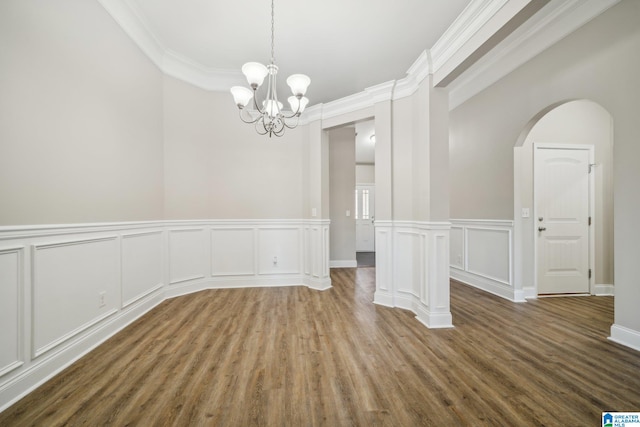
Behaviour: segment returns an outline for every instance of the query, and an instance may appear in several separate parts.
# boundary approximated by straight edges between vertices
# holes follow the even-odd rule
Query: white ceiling
[[[361,91],[368,87],[391,80],[404,78],[407,70],[424,50],[431,48],[471,0],[275,0],[275,60],[280,69],[279,91],[288,89],[283,81],[289,74],[300,73],[309,75],[312,81],[307,94],[313,104],[335,100]],[[159,44],[166,50],[205,69],[237,72],[245,62],[254,61],[268,63],[270,59],[270,37],[271,5],[269,0],[186,0],[178,2],[174,0],[127,0],[128,4]]]

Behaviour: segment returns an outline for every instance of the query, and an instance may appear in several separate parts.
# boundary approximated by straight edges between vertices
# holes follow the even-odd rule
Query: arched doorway
[[[536,147],[543,145],[550,147],[556,145],[571,148],[572,146],[593,147],[594,155],[593,165],[589,166],[593,184],[590,214],[593,220],[590,231],[589,246],[589,269],[593,272],[589,282],[588,293],[595,295],[613,295],[613,186],[612,173],[613,129],[612,118],[609,112],[598,104],[589,100],[582,99],[565,101],[551,105],[540,112],[525,127],[514,147],[514,285],[528,298],[535,298],[539,295],[537,272],[538,265],[537,242],[539,238],[538,225],[539,218],[535,217],[535,177],[534,160]]]

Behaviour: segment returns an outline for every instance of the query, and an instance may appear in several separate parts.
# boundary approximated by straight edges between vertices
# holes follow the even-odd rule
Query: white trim
[[[430,328],[448,328],[453,327],[450,309],[449,286],[449,233],[451,224],[447,222],[375,220],[374,224],[376,236],[376,290],[374,296],[374,304],[406,309],[411,311],[416,315],[416,319]],[[414,275],[419,294],[400,287],[395,274],[399,272],[397,254],[402,240],[397,237],[402,234],[417,236],[419,244],[405,247],[406,253],[416,261]]]
[[[595,284],[593,288],[594,289],[593,294],[593,295],[598,296],[614,296],[615,294],[615,286],[612,284]]]
[[[536,161],[539,149],[557,149],[582,151],[587,150],[590,164],[595,163],[595,146],[587,144],[540,143],[533,142],[533,168],[532,166],[533,201],[532,211],[534,219],[539,216],[537,212],[538,198],[536,183]],[[596,272],[595,253],[595,225],[588,227],[589,250],[588,259],[589,264],[588,269],[591,269],[591,278],[588,279],[590,294],[595,294],[595,288],[594,288]],[[536,221],[531,221],[533,229],[533,284],[538,295],[538,239],[535,237],[539,234],[536,229],[537,225]],[[589,214],[595,224],[595,173],[588,173],[589,209]]]
[[[280,220],[202,220],[127,222],[119,223],[47,225],[11,227],[0,227],[0,253],[19,251],[19,301],[18,338],[19,360],[8,362],[7,366],[0,367],[0,411],[5,409],[167,298],[207,289],[253,287],[304,286],[316,290],[331,289],[328,250],[330,220],[300,219]],[[37,258],[39,251],[94,242],[121,242],[115,245],[119,286],[115,297],[120,299],[113,307],[72,330],[67,330],[53,341],[36,346],[34,339],[34,287],[37,281]],[[172,232],[203,232],[209,236],[212,230],[237,228],[257,231],[292,230],[299,232],[299,239],[295,244],[295,251],[300,254],[300,270],[290,274],[279,272],[264,275],[211,277],[207,276],[190,277],[169,284],[170,273],[168,256],[170,243],[169,236]],[[144,235],[161,235],[163,266],[161,274],[162,280],[132,299],[124,301],[122,265],[123,240]],[[210,243],[201,246],[196,242],[195,254],[204,256],[204,268],[211,267]],[[305,261],[310,263],[309,269],[303,268]],[[26,254],[26,248],[31,248],[31,257]]]
[[[482,28],[487,24],[490,20],[509,0],[472,0],[432,47],[431,51],[433,63],[432,67],[434,74],[449,60]]]
[[[331,260],[330,263],[330,268],[357,268],[357,260]]]
[[[24,323],[24,286],[25,280],[24,269],[25,245],[17,245],[19,246],[0,247],[0,255],[7,254],[16,254],[17,258],[16,269],[16,294],[17,298],[16,323],[16,360],[4,366],[0,366],[0,377],[1,377],[21,367],[24,363]],[[2,286],[8,286],[4,282]]]
[[[451,219],[452,229],[462,230],[462,265],[450,261],[450,274],[451,278],[458,281],[496,295],[514,302],[525,302],[525,294],[524,290],[515,288],[514,281],[514,245],[513,238],[514,221],[510,220],[480,219]],[[469,249],[469,230],[485,230],[503,233],[507,233],[507,245],[506,250],[508,259],[506,260],[508,267],[507,276],[507,280],[489,275],[478,271],[472,271],[469,267],[470,263],[468,247]]]
[[[624,327],[620,325],[615,324],[611,326],[611,336],[607,337],[612,341],[625,346],[632,348],[632,349],[640,351],[640,331],[636,331],[629,328]]]
[[[569,0],[551,2],[545,6],[526,22],[479,60],[467,71],[450,84],[449,108],[452,110],[493,84],[526,62],[621,1],[619,0]]]
[[[490,227],[472,226],[468,225],[464,227],[464,267],[465,271],[477,276],[479,276],[505,285],[511,287],[513,282],[512,278],[513,276],[513,247],[512,228],[506,228],[506,229],[494,227]],[[508,249],[508,266],[507,279],[506,281],[502,279],[484,274],[476,271],[472,271],[469,265],[469,257],[468,250],[469,246],[468,242],[469,238],[468,230],[484,230],[507,233]]]
[[[83,334],[68,344],[64,344],[31,364],[28,368],[21,371],[4,383],[0,383],[0,413],[75,362],[121,330],[158,305],[164,300],[161,293],[152,298],[143,300],[120,313],[121,314],[107,319],[99,325],[89,334]]]
[[[517,292],[510,286],[504,284],[504,283],[479,275],[452,267],[450,271],[451,279],[455,280],[469,286],[471,286],[513,302],[525,302],[523,292]]]
[[[449,221],[453,224],[460,226],[480,226],[484,227],[511,228],[514,224],[514,220],[507,220],[485,219],[452,219]]]
[[[544,50],[620,1],[616,0],[569,0],[565,2],[552,2],[544,7],[500,44],[477,62],[451,85],[449,107],[453,109],[509,73]],[[377,87],[393,84],[391,90],[379,99],[398,99],[412,95],[427,76],[436,72],[449,60],[484,26],[507,4],[507,0],[473,0],[462,12],[431,48],[420,53],[403,78],[371,87],[364,91],[330,102],[325,110],[320,103],[307,109],[300,119],[302,125],[315,120],[326,119],[372,106],[378,100]],[[153,32],[134,2],[127,0],[97,0],[123,30],[161,72],[206,90],[227,92],[231,86],[245,84],[245,80],[240,70],[218,69],[207,67],[165,47],[164,41]]]
[[[406,75],[403,79],[397,80],[393,90],[392,99],[396,100],[410,96],[416,92],[420,85],[428,75],[432,73],[431,66],[431,54],[429,50],[424,50],[418,57],[408,70]]]

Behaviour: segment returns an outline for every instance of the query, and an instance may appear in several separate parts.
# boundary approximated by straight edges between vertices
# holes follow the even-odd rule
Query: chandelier
[[[291,109],[291,113],[285,114],[282,103],[278,101],[276,86],[276,79],[278,68],[275,64],[274,47],[274,0],[271,1],[271,62],[268,66],[255,62],[249,62],[243,65],[242,72],[246,77],[251,89],[240,86],[235,86],[230,89],[239,110],[240,117],[243,122],[255,125],[256,130],[259,134],[279,137],[283,135],[286,128],[293,129],[298,125],[299,118],[309,101],[304,95],[310,82],[310,78],[302,74],[292,74],[286,81],[294,95],[288,98],[288,102]],[[266,94],[265,99],[259,104],[256,98],[257,91],[268,75]],[[245,108],[250,102],[253,98],[253,109]]]

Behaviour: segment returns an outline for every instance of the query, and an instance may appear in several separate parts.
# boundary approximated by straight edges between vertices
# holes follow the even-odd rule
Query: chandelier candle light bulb
[[[243,65],[242,70],[251,89],[240,86],[235,86],[230,89],[235,103],[238,107],[241,120],[246,123],[255,124],[256,131],[261,135],[282,136],[287,128],[292,129],[296,127],[300,116],[310,100],[304,96],[311,81],[309,77],[303,74],[293,74],[286,80],[293,94],[287,99],[291,110],[291,114],[285,115],[283,111],[283,104],[278,101],[276,86],[276,77],[278,70],[274,58],[274,0],[272,0],[271,55],[271,62],[268,66],[255,62],[248,62]],[[256,98],[257,91],[262,85],[268,75],[265,99],[259,104]],[[253,97],[253,114],[246,109],[249,104]],[[295,119],[292,123],[287,121]]]

